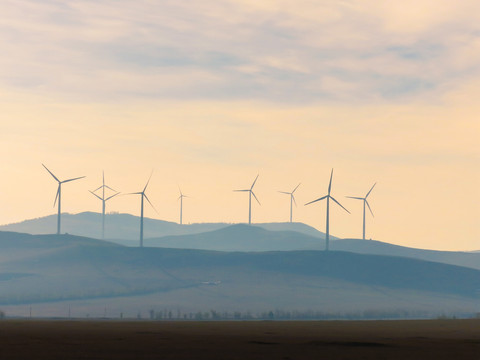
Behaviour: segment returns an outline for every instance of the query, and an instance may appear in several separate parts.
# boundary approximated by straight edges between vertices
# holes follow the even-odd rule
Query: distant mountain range
[[[384,255],[406,257],[438,262],[455,265],[468,267],[476,269],[480,269],[480,252],[443,251],[419,249],[400,246],[378,241],[372,240],[346,239],[342,239],[337,241],[331,242],[330,247],[332,250],[353,252],[363,254]]]
[[[193,234],[212,231],[232,225],[227,223],[207,223],[187,224],[181,225],[177,223],[148,218],[144,218],[144,238],[156,238],[165,236]],[[62,233],[65,233],[93,238],[101,238],[101,232],[102,214],[93,212],[83,212],[78,214],[62,214]],[[139,228],[140,218],[129,214],[107,214],[105,218],[105,237],[108,239],[127,240],[138,241],[139,237]],[[8,231],[33,234],[51,234],[56,232],[57,214],[48,216],[0,226],[0,231]],[[270,230],[276,230],[280,231],[284,230],[293,231],[319,238],[324,238],[325,234],[308,225],[301,223],[261,223],[254,225]]]
[[[268,309],[312,309],[326,311],[350,311],[362,309],[391,309],[470,312],[479,310],[480,270],[404,257],[352,253],[345,251],[311,251],[226,252],[186,249],[126,247],[109,242],[70,235],[31,235],[0,231],[0,308],[9,311],[19,310],[24,304],[36,304],[35,308],[59,309],[75,302],[85,307],[101,304],[125,311],[144,311],[153,306],[209,311],[210,309],[262,311]],[[275,242],[275,232],[268,234],[268,230],[244,226],[235,226],[223,230],[241,238],[241,232],[251,236],[261,234]],[[338,239],[335,244],[344,242]]]
[[[168,236],[145,240],[146,246],[157,247],[227,251],[282,251],[305,250],[325,250],[325,240],[294,231],[268,231],[261,227],[238,224],[229,226],[215,231],[188,235]],[[329,244],[331,250],[352,252],[362,254],[396,256],[412,258],[480,269],[480,252],[460,252],[425,250],[405,247],[372,240],[346,239],[337,239]]]
[[[249,225],[243,224],[207,223],[184,225],[160,220],[145,218],[145,246],[152,247],[225,251],[241,251],[245,252],[260,251],[325,250],[324,234],[309,226],[302,223],[268,223]],[[346,239],[334,238],[330,245],[331,250],[347,251],[363,254],[400,256],[480,269],[480,252],[460,252],[425,250],[405,247],[372,240]],[[126,246],[138,247],[139,217],[127,214],[109,214],[106,218],[107,234],[110,242]],[[79,236],[94,238],[99,235],[101,228],[101,214],[90,212],[75,214],[62,214],[62,227],[67,233]],[[28,220],[18,223],[1,226],[0,230],[4,230],[35,234],[48,234],[56,229],[56,216],[52,215],[38,219]]]
[[[326,247],[324,239],[289,230],[278,231],[266,230],[263,226],[240,224],[235,224],[212,231],[194,234],[167,236],[156,238],[149,238],[144,241],[145,246],[155,247],[225,251],[281,251],[304,250],[322,250]],[[274,228],[274,225],[268,228]]]

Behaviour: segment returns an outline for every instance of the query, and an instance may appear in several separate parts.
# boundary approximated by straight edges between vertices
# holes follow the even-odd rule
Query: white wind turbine
[[[294,193],[300,185],[300,182],[294,189],[292,192],[288,192],[280,191],[278,192],[281,193],[285,194],[290,195],[290,223],[292,223],[293,204],[294,202],[296,207],[297,206],[294,195]]]
[[[143,234],[144,214],[144,199],[146,199],[153,209],[158,213],[157,211],[146,195],[145,192],[149,184],[149,182],[153,174],[153,172],[152,172],[143,190],[144,191],[125,194],[126,195],[141,195],[141,208],[140,229],[140,247],[143,247]]]
[[[251,201],[252,195],[259,204],[260,205],[261,205],[259,201],[253,191],[253,188],[257,180],[259,175],[257,173],[257,176],[249,189],[235,190],[232,191],[239,192],[248,192],[249,194],[249,209],[248,224],[251,224]]]
[[[344,207],[334,198],[330,195],[331,193],[331,189],[333,173],[333,168],[332,168],[330,180],[328,190],[328,194],[322,197],[305,204],[306,205],[314,203],[320,201],[327,198],[326,222],[326,238],[325,236],[326,244],[326,251],[330,250],[329,249],[329,205],[330,199],[331,199],[346,211],[350,214],[350,212]]]
[[[118,192],[105,184],[105,181],[104,172],[102,172],[102,185],[96,189],[92,191],[89,190],[93,195],[102,201],[102,239],[104,239],[105,235],[105,219],[106,201],[107,201],[120,194],[120,192]],[[112,196],[105,197],[105,189],[108,189],[115,192]],[[102,196],[97,195],[96,192],[97,191],[101,189],[102,191]]]
[[[375,186],[377,184],[375,183],[364,197],[355,197],[347,196],[347,198],[355,199],[364,201],[363,202],[363,240],[365,240],[365,235],[366,211],[366,206],[367,206],[373,217],[374,215],[367,200],[367,198]]]
[[[180,195],[177,200],[180,200],[180,225],[184,224],[183,223],[183,198],[187,198],[189,196],[184,195],[182,192],[180,188],[179,189]]]
[[[58,207],[57,228],[57,234],[61,234],[61,194],[62,184],[80,179],[85,178],[85,176],[69,179],[61,181],[43,164],[42,165],[58,183],[58,186],[56,195],[54,203],[54,207],[58,199]]]

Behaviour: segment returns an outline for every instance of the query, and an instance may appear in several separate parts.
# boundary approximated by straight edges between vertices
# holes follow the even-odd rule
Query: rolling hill
[[[476,269],[480,269],[480,253],[476,252],[445,251],[429,250],[412,248],[395,245],[373,240],[349,239],[343,239],[331,242],[331,249],[338,251],[347,251],[362,254],[369,254],[380,255],[397,256],[413,258],[467,267]]]
[[[371,309],[392,309],[452,311],[477,311],[480,285],[480,271],[467,268],[414,259],[380,255],[359,254],[341,251],[317,251],[227,252],[185,249],[123,247],[106,242],[67,235],[36,236],[12,233],[0,233],[0,250],[3,254],[0,263],[0,306],[8,311],[18,310],[25,304],[36,304],[35,308],[48,308],[52,311],[73,303],[94,306],[102,303],[123,311],[143,311],[154,306],[167,306],[193,310],[226,309],[231,311],[237,309],[256,311],[284,308],[295,309],[319,309],[323,311],[347,311]]]
[[[181,224],[156,219],[144,218],[144,234],[145,238],[155,238],[164,236],[193,234],[212,231],[226,227],[232,224],[222,223],[204,223],[180,225]],[[102,217],[100,213],[90,212],[84,212],[77,214],[62,214],[62,232],[82,236],[93,238],[101,238],[101,229]],[[106,227],[106,239],[138,241],[139,235],[139,225],[140,221],[139,217],[128,214],[107,214],[105,219]],[[48,216],[0,226],[0,231],[8,231],[33,234],[53,234],[56,230],[57,215]],[[312,227],[302,223],[265,223],[254,225],[270,230],[274,230],[278,231],[283,230],[294,231],[315,237],[324,238],[324,233],[320,232]],[[129,244],[128,241],[123,243]]]
[[[225,251],[280,251],[303,250],[323,250],[325,247],[325,240],[298,232],[285,230],[281,231],[266,230],[264,227],[241,224],[228,226],[217,230],[202,233],[185,235],[167,236],[159,238],[149,238],[144,241],[145,246],[156,247],[162,247],[186,249],[195,249]]]
[[[169,236],[145,240],[145,245],[153,247],[161,247],[226,251],[282,251],[305,250],[325,250],[325,240],[301,233],[292,231],[269,231],[259,227],[239,224],[230,226],[217,230],[203,233],[187,235]],[[330,249],[336,251],[345,251],[363,254],[395,256],[405,257],[480,269],[480,252],[461,252],[428,250],[411,248],[395,245],[373,240],[347,239],[336,239],[330,242]]]

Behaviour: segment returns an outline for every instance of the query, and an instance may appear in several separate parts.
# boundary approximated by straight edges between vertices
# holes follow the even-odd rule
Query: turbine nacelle
[[[177,199],[177,201],[182,199],[184,198],[188,198],[191,196],[184,195],[179,187],[179,191],[180,195]]]
[[[48,172],[57,182],[58,186],[53,206],[55,207],[58,199],[58,208],[57,229],[57,234],[60,234],[61,226],[61,185],[64,183],[70,182],[84,178],[86,177],[84,176],[78,177],[65,180],[62,181],[57,178],[43,163],[42,165]]]
[[[239,192],[248,192],[249,194],[249,224],[251,224],[251,197],[252,195],[259,205],[261,205],[261,204],[253,191],[253,189],[259,176],[259,174],[258,173],[254,181],[249,189],[245,189],[235,190],[232,191]]]
[[[373,212],[369,204],[367,199],[374,187],[375,187],[376,183],[374,183],[374,184],[370,189],[365,196],[366,197],[357,197],[347,196],[347,198],[355,199],[358,200],[362,200],[364,204],[363,213],[363,238],[365,241],[365,204],[368,208],[373,218],[374,216]]]
[[[305,204],[306,205],[312,204],[313,203],[318,202],[324,199],[327,199],[326,220],[326,234],[325,238],[326,242],[326,251],[330,250],[329,249],[329,200],[331,199],[348,213],[350,214],[350,212],[333,197],[331,195],[331,190],[333,175],[333,169],[332,167],[331,174],[328,189],[328,194]]]
[[[299,183],[293,190],[292,192],[277,191],[280,193],[281,193],[285,194],[290,195],[290,222],[292,222],[293,216],[292,203],[294,203],[296,207],[297,205],[294,194],[297,189],[300,185],[302,183]]]
[[[286,194],[291,196],[291,198],[293,201],[296,207],[297,205],[297,203],[296,203],[294,194],[297,189],[301,184],[300,182],[293,190],[292,192],[278,191],[280,193]]]
[[[149,199],[145,192],[149,184],[151,178],[153,174],[153,170],[142,192],[135,192],[123,194],[124,195],[141,195],[143,199],[144,198],[145,198],[155,211],[158,215],[158,212],[154,206]]]
[[[110,187],[106,185],[105,184],[105,179],[104,172],[102,172],[102,185],[92,191],[89,190],[90,194],[91,193],[100,200],[103,201],[107,201],[116,196],[120,194],[121,193],[117,191]],[[114,194],[110,196],[106,197],[105,196],[105,189],[109,189],[109,190],[114,192]],[[99,190],[103,190],[102,193],[102,197],[95,193]]]
[[[143,247],[143,230],[144,214],[143,216],[144,210],[144,206],[143,199],[145,198],[155,211],[158,215],[158,212],[145,193],[148,186],[151,178],[153,174],[153,170],[145,186],[141,192],[136,192],[124,194],[125,195],[140,195],[141,197],[141,205],[140,226],[140,247]]]
[[[88,191],[97,198],[102,201],[102,239],[106,238],[105,237],[105,212],[106,202],[116,196],[120,194],[120,192],[118,192],[105,184],[105,180],[104,171],[102,171],[102,185],[96,189],[92,191]],[[115,192],[112,195],[105,197],[105,189],[110,189],[108,190]],[[100,196],[96,193],[98,190],[102,190],[102,196]]]
[[[254,187],[259,176],[259,174],[258,173],[254,181],[249,189],[232,190],[235,192],[249,192],[255,199],[258,203],[260,206],[261,204],[253,191],[253,187]]]
[[[374,187],[375,187],[376,183],[374,183],[374,184],[370,189],[365,196],[366,197],[361,197],[345,196],[348,198],[359,200],[365,201],[364,202],[368,208],[372,216],[374,217],[373,211],[372,210],[369,204],[367,199]]]

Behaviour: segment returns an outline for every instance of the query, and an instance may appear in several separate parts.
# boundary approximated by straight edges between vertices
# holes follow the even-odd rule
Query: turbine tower
[[[149,182],[153,174],[153,172],[152,172],[143,190],[144,191],[126,194],[124,195],[141,195],[141,207],[140,228],[140,247],[143,247],[143,233],[144,213],[144,199],[146,199],[153,209],[158,213],[157,211],[146,195],[145,192],[149,184]]]
[[[293,204],[294,202],[296,207],[297,206],[294,195],[294,193],[300,185],[300,182],[294,189],[292,192],[288,192],[280,191],[278,192],[281,193],[285,194],[290,195],[290,223],[292,223],[292,216],[293,208]]]
[[[259,176],[258,173],[254,181],[249,189],[234,190],[232,191],[239,192],[249,192],[249,210],[248,223],[250,226],[251,222],[251,202],[252,195],[258,203],[260,205],[261,205],[259,201],[253,191],[253,188]]]
[[[54,203],[54,207],[58,199],[58,208],[57,229],[57,234],[58,236],[61,232],[61,194],[62,184],[80,179],[85,178],[85,176],[69,179],[61,181],[43,164],[42,165],[58,183],[58,187]]]
[[[375,186],[377,184],[375,183],[364,197],[355,197],[347,196],[347,198],[355,199],[364,201],[363,202],[363,240],[365,240],[365,231],[366,215],[365,217],[366,211],[366,206],[367,206],[371,213],[373,218],[374,215],[367,200],[367,198]]]
[[[331,199],[346,211],[350,214],[350,212],[344,207],[334,198],[330,195],[331,193],[331,189],[333,174],[333,168],[332,168],[330,180],[328,190],[328,194],[322,197],[307,203],[304,205],[307,205],[320,201],[324,199],[327,199],[326,220],[326,238],[325,236],[326,244],[326,249],[324,250],[328,251],[329,249],[329,205],[330,199]]]
[[[176,200],[180,200],[180,225],[184,224],[183,223],[183,198],[187,198],[189,196],[184,195],[179,187],[180,194],[179,198]]]
[[[105,217],[106,201],[107,201],[121,193],[104,184],[106,183],[105,182],[104,172],[102,172],[102,185],[96,189],[92,191],[89,190],[93,195],[102,201],[102,239],[104,239],[105,235]],[[105,197],[105,189],[108,189],[115,192],[112,196]],[[102,191],[102,196],[97,195],[96,192],[97,191],[101,189]]]

